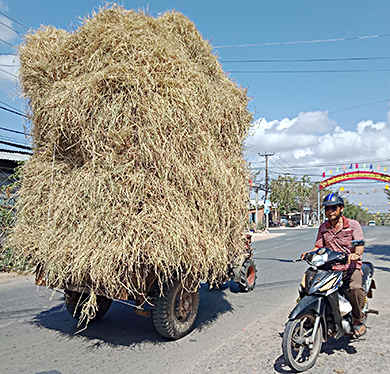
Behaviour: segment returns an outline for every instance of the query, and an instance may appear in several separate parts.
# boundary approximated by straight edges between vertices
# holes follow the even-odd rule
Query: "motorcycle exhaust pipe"
[[[379,311],[378,310],[370,309],[366,312],[366,314],[370,314],[369,313],[378,315],[379,313]]]

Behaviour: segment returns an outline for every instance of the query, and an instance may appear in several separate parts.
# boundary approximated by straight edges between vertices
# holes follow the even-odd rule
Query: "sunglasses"
[[[331,211],[329,210],[333,211],[335,211],[340,207],[337,205],[333,205],[331,206],[325,206],[325,211]]]

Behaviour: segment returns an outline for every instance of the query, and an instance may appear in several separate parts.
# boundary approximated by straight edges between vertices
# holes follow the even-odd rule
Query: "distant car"
[[[376,225],[375,221],[369,221],[369,226],[376,226]]]

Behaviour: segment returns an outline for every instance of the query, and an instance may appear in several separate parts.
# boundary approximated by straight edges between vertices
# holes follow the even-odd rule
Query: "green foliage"
[[[362,209],[360,206],[349,203],[347,199],[344,199],[344,203],[345,205],[343,213],[344,216],[348,218],[357,220],[358,221],[363,225],[367,225],[370,220],[373,220],[373,216],[369,213]]]
[[[29,264],[27,260],[22,259],[14,257],[13,251],[9,248],[5,248],[7,249],[2,249],[0,252],[0,271],[7,271],[5,272],[17,271],[21,272],[23,271],[27,271],[31,269]]]
[[[4,241],[9,231],[12,227],[15,220],[14,209],[3,205],[2,207],[0,204],[0,231],[1,229],[0,238],[1,243],[0,246],[0,271],[25,271],[29,270],[27,262],[25,259],[20,259],[15,257],[11,248],[7,247],[4,247]]]
[[[310,182],[310,178],[306,174],[299,180],[298,178],[287,175],[279,175],[278,179],[271,181],[271,200],[273,203],[277,203],[281,215],[286,215],[295,211],[303,212],[304,207],[309,207],[311,212],[316,211],[318,203],[318,184]]]
[[[256,225],[256,231],[260,231],[265,230],[266,227],[265,226],[263,222],[258,222]]]
[[[271,181],[271,191],[270,200],[278,205],[281,215],[285,215],[291,212],[299,209],[299,206],[297,198],[297,185],[298,183],[296,178],[289,175],[279,175],[278,179]]]
[[[27,271],[28,269],[27,261],[24,259],[19,259],[14,256],[12,249],[4,246],[4,242],[7,235],[13,226],[15,221],[15,211],[13,206],[16,192],[20,185],[20,178],[21,168],[23,163],[20,163],[18,167],[15,169],[15,173],[9,177],[9,184],[1,187],[1,190],[6,192],[7,198],[0,206],[0,271]]]

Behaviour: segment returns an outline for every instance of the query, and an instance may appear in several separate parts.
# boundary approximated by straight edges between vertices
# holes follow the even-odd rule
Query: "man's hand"
[[[364,246],[359,246],[355,247],[355,252],[350,254],[348,257],[348,263],[351,263],[356,262],[361,259],[361,257],[364,251]]]
[[[312,251],[316,251],[320,248],[314,247],[314,249],[313,249],[310,251],[309,251],[302,253],[300,258],[302,259],[300,260],[304,260],[304,258],[306,254],[312,252]]]
[[[350,255],[349,253],[348,259],[348,263],[350,263],[357,262],[361,257],[362,256],[358,253],[351,253]]]

